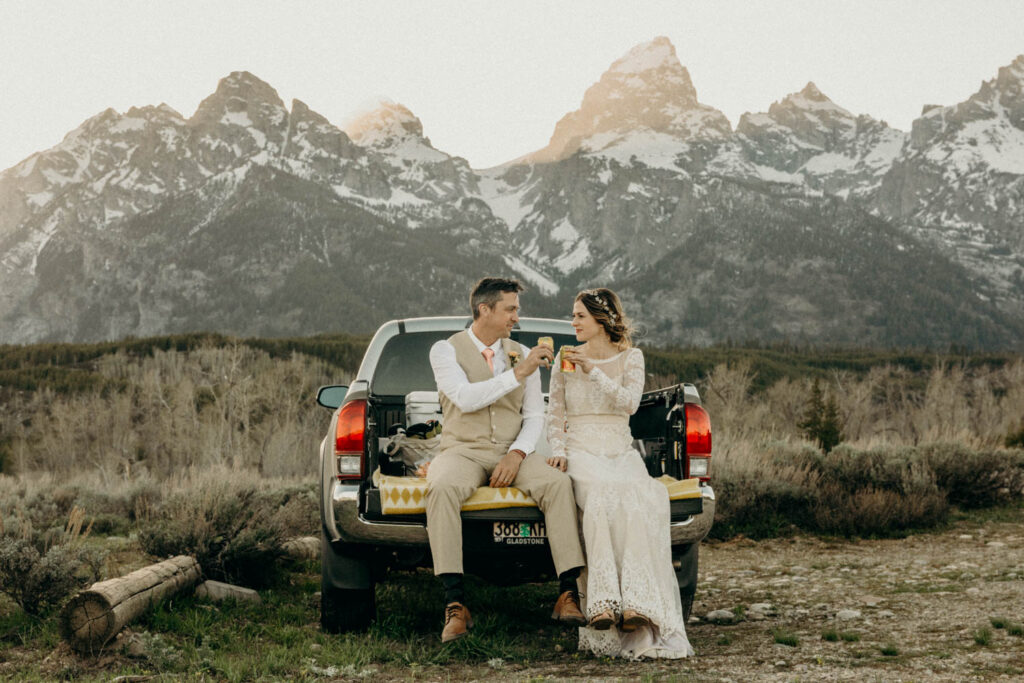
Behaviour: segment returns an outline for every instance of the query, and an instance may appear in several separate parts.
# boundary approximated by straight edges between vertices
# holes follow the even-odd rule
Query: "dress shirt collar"
[[[488,347],[474,334],[472,327],[468,327],[467,331],[472,341],[479,351],[483,352],[483,349]],[[490,347],[495,352],[495,356],[498,356],[503,353],[501,342],[503,340],[499,337]]]

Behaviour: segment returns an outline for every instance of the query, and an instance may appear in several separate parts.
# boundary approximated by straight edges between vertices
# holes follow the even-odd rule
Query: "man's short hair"
[[[505,278],[483,278],[473,288],[470,298],[470,304],[474,319],[479,318],[479,304],[485,304],[491,309],[501,300],[503,293],[519,293],[526,290],[518,280]]]

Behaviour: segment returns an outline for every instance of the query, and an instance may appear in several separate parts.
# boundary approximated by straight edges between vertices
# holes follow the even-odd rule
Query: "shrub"
[[[937,485],[945,492],[950,503],[967,508],[981,508],[1009,502],[1024,495],[1024,454],[1014,451],[986,450],[973,450],[959,444],[928,444],[919,448],[920,456],[935,473]]]
[[[288,535],[287,521],[295,512],[288,502],[294,498],[293,492],[261,492],[251,483],[233,483],[228,473],[220,472],[196,482],[192,488],[172,495],[161,505],[159,517],[143,525],[138,539],[144,551],[158,557],[188,554],[196,557],[206,577],[256,587],[268,586],[281,577],[281,562],[285,556],[282,546]]]
[[[991,643],[992,635],[992,630],[988,627],[984,626],[973,630],[972,635],[975,643],[979,645],[986,646]]]
[[[1020,428],[1007,434],[1003,444],[1008,448],[1015,448],[1024,449],[1024,420],[1022,420],[1020,424]]]
[[[74,508],[67,526],[56,544],[47,546],[44,541],[45,536],[36,533],[24,518],[18,528],[7,528],[0,524],[0,591],[10,597],[29,615],[39,616],[60,604],[74,590],[99,580],[103,556],[97,551],[86,547],[80,542],[89,532],[88,527],[83,534],[81,528],[85,513],[79,508]]]

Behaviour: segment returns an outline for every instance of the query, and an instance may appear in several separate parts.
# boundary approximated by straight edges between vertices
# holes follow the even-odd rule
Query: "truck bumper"
[[[395,546],[424,546],[429,543],[425,525],[416,523],[381,521],[368,521],[359,514],[359,485],[334,484],[331,494],[331,507],[333,511],[333,517],[334,529],[327,529],[333,539],[349,543]]]
[[[395,546],[424,546],[429,543],[425,524],[414,522],[368,520],[359,513],[359,486],[335,483],[330,494],[333,519],[325,520],[328,526],[326,530],[332,540],[350,543]],[[703,509],[701,513],[670,524],[673,546],[698,543],[708,534],[713,523],[715,508],[715,493],[709,485],[701,485]]]
[[[707,536],[713,524],[716,505],[716,501],[714,491],[710,485],[704,484],[700,486],[702,498],[702,512],[682,521],[670,523],[672,546],[697,543]]]

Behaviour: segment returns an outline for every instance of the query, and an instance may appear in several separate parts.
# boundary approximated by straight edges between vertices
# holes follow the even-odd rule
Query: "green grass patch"
[[[834,629],[828,629],[822,632],[821,639],[825,641],[832,642],[838,642],[840,638],[839,633]]]
[[[840,633],[840,637],[843,641],[848,642],[858,642],[860,639],[860,635],[853,632],[845,631]]]
[[[1010,623],[1008,619],[1001,617],[991,617],[990,622],[991,626],[997,629],[1003,629],[1007,627]]]
[[[771,632],[775,643],[792,647],[796,647],[799,643],[798,637],[793,632],[780,628],[775,628]]]
[[[1006,629],[1007,634],[1016,637],[1020,637],[1024,636],[1024,625],[1018,623],[1014,623],[1007,626]]]
[[[899,655],[899,650],[895,645],[890,643],[883,646],[880,649],[881,654],[886,657],[895,657]]]
[[[988,646],[991,642],[993,633],[990,627],[984,626],[975,629],[972,633],[972,636],[975,643],[982,646]]]

